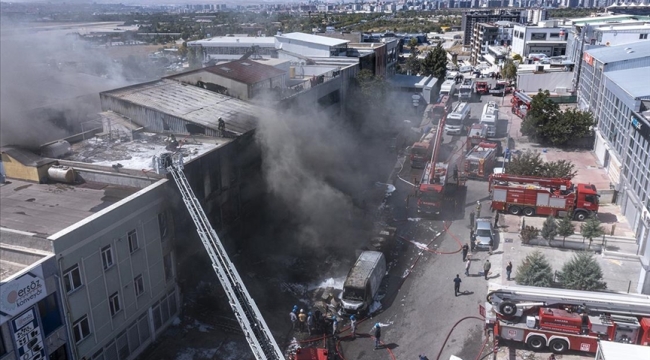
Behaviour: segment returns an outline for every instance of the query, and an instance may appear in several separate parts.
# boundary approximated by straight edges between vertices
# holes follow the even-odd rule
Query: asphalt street
[[[405,166],[395,184],[397,189],[390,199],[391,206],[399,240],[398,245],[399,258],[393,263],[389,273],[389,285],[386,296],[382,301],[383,311],[359,325],[358,334],[367,334],[373,325],[378,322],[384,325],[382,333],[383,349],[373,350],[374,341],[368,335],[351,339],[342,335],[340,348],[346,359],[392,359],[391,354],[397,359],[417,359],[419,354],[424,354],[430,359],[448,359],[452,354],[464,359],[475,359],[481,353],[485,355],[492,349],[492,344],[486,344],[484,349],[483,322],[480,318],[479,307],[485,300],[487,281],[477,273],[482,270],[484,261],[490,256],[485,252],[474,253],[469,277],[464,275],[464,265],[460,251],[462,244],[469,243],[470,213],[475,210],[477,200],[485,201],[488,197],[487,183],[480,181],[467,181],[466,191],[460,191],[455,198],[456,205],[449,201],[444,213],[432,219],[420,218],[417,213],[414,199],[410,200],[407,208],[407,196],[413,193],[413,187],[407,182],[420,175],[421,170],[410,169],[407,158]],[[443,159],[464,146],[465,136],[445,136],[443,147]],[[486,101],[502,99],[485,95],[480,101],[471,102],[473,121],[477,122]],[[453,279],[458,273],[461,277],[461,295],[454,296]],[[423,250],[414,244],[428,244],[428,249]],[[484,202],[483,215],[488,215],[489,211]],[[494,278],[500,274],[493,273]],[[493,269],[501,268],[493,265]]]

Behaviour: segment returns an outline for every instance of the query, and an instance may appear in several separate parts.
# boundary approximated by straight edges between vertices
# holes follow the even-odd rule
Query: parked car
[[[492,226],[493,219],[489,217],[484,217],[476,219],[475,228],[475,237],[476,239],[475,246],[477,250],[488,250],[491,241],[494,241],[494,230]]]

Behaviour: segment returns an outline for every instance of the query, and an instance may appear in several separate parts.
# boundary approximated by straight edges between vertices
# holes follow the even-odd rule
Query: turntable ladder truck
[[[197,232],[212,262],[212,266],[228,297],[230,305],[242,329],[256,360],[284,360],[283,354],[273,337],[257,306],[248,292],[237,271],[228,256],[223,246],[194,193],[183,171],[183,161],[180,153],[167,158],[166,169],[171,174],[181,193],[184,202],[193,221],[197,228]]]
[[[521,286],[504,286],[490,282],[486,305],[486,325],[493,330],[495,339],[524,343],[530,348],[537,351],[547,348],[555,353],[563,353],[570,350],[592,353],[596,352],[600,340],[613,341],[646,346],[650,346],[650,295],[607,292],[600,292]]]

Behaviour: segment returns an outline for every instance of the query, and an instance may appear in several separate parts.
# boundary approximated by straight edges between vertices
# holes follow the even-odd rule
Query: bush
[[[532,226],[526,226],[521,230],[520,235],[523,244],[528,244],[530,241],[538,236],[540,231],[536,228]]]
[[[547,240],[549,245],[551,245],[551,243],[555,238],[555,237],[558,233],[558,226],[555,219],[552,215],[549,215],[543,224],[543,226],[541,230],[541,236],[546,240]]]
[[[543,254],[538,251],[533,251],[532,253],[528,254],[517,270],[515,280],[517,284],[522,285],[544,287],[551,287],[553,280],[553,271],[549,263]]]
[[[591,291],[596,290],[605,290],[607,286],[603,279],[603,274],[602,270],[592,254],[587,252],[582,252],[574,255],[571,259],[563,265],[562,270],[558,275],[558,279],[564,288],[570,289]]]

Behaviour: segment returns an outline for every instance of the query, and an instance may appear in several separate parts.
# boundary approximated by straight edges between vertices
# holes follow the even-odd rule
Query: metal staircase
[[[257,360],[282,360],[284,357],[254,301],[249,294],[238,273],[228,256],[215,231],[212,227],[198,200],[194,194],[184,173],[182,156],[179,153],[166,157],[166,169],[172,176],[181,192],[182,198],[195,224],[201,240],[211,259],[213,267],[228,297],[232,309]]]

